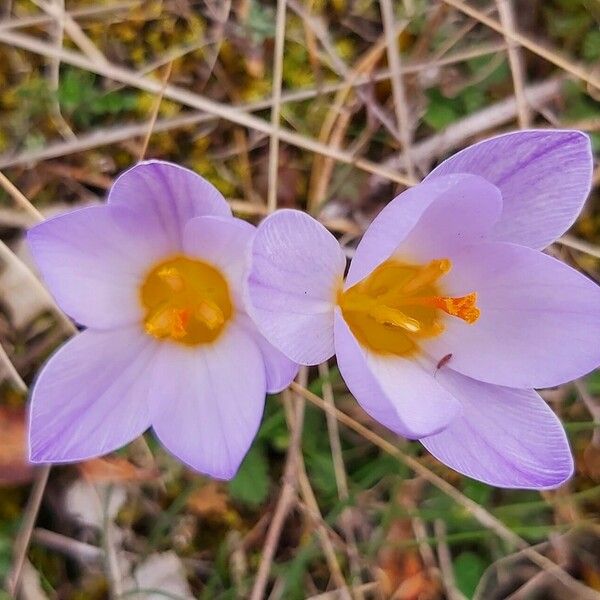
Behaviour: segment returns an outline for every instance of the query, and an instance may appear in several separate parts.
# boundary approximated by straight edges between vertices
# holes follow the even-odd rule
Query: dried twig
[[[32,534],[35,524],[51,469],[50,464],[39,468],[25,509],[24,514],[18,534],[13,545],[13,564],[7,578],[7,588],[12,597],[16,597],[20,586],[22,572]]]
[[[398,35],[393,8],[391,0],[380,0],[380,4],[386,42],[388,63],[391,73],[392,92],[396,118],[402,144],[404,167],[410,178],[415,179],[415,172],[411,149],[411,130],[410,115],[401,70],[401,61],[398,43]],[[409,23],[403,23],[404,27]]]
[[[155,99],[155,101],[150,118],[146,135],[144,139],[140,153],[140,161],[143,160],[146,154],[155,125],[162,100],[164,95],[165,89],[167,85],[172,71],[173,61],[170,61],[167,65],[163,78],[161,90]]]
[[[286,0],[277,0],[276,28],[276,33],[274,54],[273,69],[271,120],[272,130],[270,140],[268,171],[268,190],[267,205],[270,212],[274,211],[277,206],[278,168],[279,158],[279,141],[280,115],[282,84],[283,64],[283,58],[285,37]]]
[[[276,507],[267,534],[258,571],[249,600],[263,600],[271,566],[285,520],[295,500],[297,483],[297,462],[300,451],[304,418],[305,400],[300,396],[294,400],[294,415],[290,439],[282,481],[282,487]],[[306,379],[306,369],[302,369],[299,378]]]
[[[124,0],[126,1],[117,2],[111,5],[103,5],[87,7],[65,12],[72,19],[82,19],[90,17],[99,17],[108,14],[113,14],[117,12],[129,10],[142,4],[143,0]],[[32,27],[33,26],[46,25],[56,20],[55,17],[48,15],[40,15],[39,14],[19,18],[0,20],[0,30],[7,30]]]
[[[331,412],[325,412],[326,420],[335,476],[339,499],[343,502],[347,502],[349,498],[349,491],[347,477],[342,452],[338,421]],[[340,522],[348,547],[348,552],[353,579],[353,585],[357,586],[361,584],[359,555],[354,530],[350,521],[350,514],[347,508],[340,516]],[[329,365],[325,362],[318,366],[319,375],[322,381],[323,400],[331,407],[335,407],[333,388],[329,379]]]
[[[434,532],[437,540],[438,558],[443,584],[449,600],[467,600],[457,587],[454,576],[452,561],[452,557],[446,539],[446,527],[445,522],[441,519],[435,519],[434,524]]]
[[[521,128],[526,128],[530,126],[531,118],[531,112],[524,92],[525,86],[525,75],[521,50],[510,36],[505,36],[507,40],[507,52],[512,76],[515,95],[518,110],[519,124]],[[512,0],[496,0],[499,15],[501,24],[505,31],[514,32],[515,28],[514,12],[513,7]]]

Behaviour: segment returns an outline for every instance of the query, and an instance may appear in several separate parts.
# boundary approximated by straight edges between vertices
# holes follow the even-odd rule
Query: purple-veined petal
[[[349,269],[345,287],[350,287],[368,276],[373,269],[397,251],[411,253],[413,260],[428,259],[439,252],[438,258],[442,257],[457,245],[474,243],[489,231],[498,217],[501,204],[497,188],[479,177],[466,174],[453,174],[419,184],[405,191],[389,203],[372,222],[357,248]]]
[[[247,297],[251,316],[266,339],[292,360],[301,364],[317,364],[330,358],[334,354],[333,331],[333,316],[337,292],[341,284],[346,261],[338,242],[320,223],[304,213],[294,210],[281,210],[268,217],[259,225],[252,247],[252,264],[247,285]]]
[[[251,244],[256,228],[243,220],[232,217],[221,217],[208,216],[195,218],[188,222],[184,231],[184,251],[186,255],[196,257],[217,267],[225,275],[238,308],[245,310],[243,306],[243,296],[244,280],[250,260],[249,253]]]
[[[162,228],[163,234],[169,242],[173,252],[181,251],[184,229],[188,221],[195,217],[211,215],[227,217],[231,215],[231,210],[220,192],[211,184],[193,171],[172,163],[156,160],[142,161],[126,171],[115,180],[107,201],[113,205],[124,205],[151,219]]]
[[[570,130],[531,130],[510,133],[482,141],[459,152],[442,163],[426,178],[427,182],[452,173],[470,173],[484,177],[500,189],[503,199],[503,213],[489,239],[516,243],[538,249],[544,248],[565,232],[573,224],[590,191],[593,166],[590,139],[582,132]]]
[[[161,350],[154,373],[151,395],[152,424],[157,437],[171,453],[195,470],[222,479],[229,479],[234,476],[257,432],[264,408],[266,385],[264,362],[260,349],[249,334],[233,322],[214,343],[191,348],[173,344]]]
[[[363,408],[376,420],[398,434],[408,438],[415,439],[440,431],[456,418],[461,409],[460,403],[444,388],[435,379],[433,369],[429,370],[424,366],[413,360],[397,357],[377,355],[362,348],[352,334],[341,314],[335,313],[335,343],[338,367],[349,389]]]
[[[62,309],[81,324],[100,329],[111,328],[132,323],[141,318],[142,312],[139,296],[139,286],[146,272],[169,251],[165,241],[153,221],[124,207],[100,205],[77,210],[46,220],[28,231],[28,243],[44,281]]]
[[[237,316],[237,322],[251,335],[261,351],[265,365],[267,393],[273,394],[279,392],[288,387],[295,378],[299,369],[299,365],[288,358],[271,344],[262,336],[249,316],[240,312]]]
[[[466,176],[466,178],[435,199],[422,214],[420,219],[396,251],[399,256],[415,263],[424,263],[430,260],[446,257],[454,253],[462,246],[482,242],[498,220],[502,212],[502,198],[499,189],[478,176]]]
[[[34,384],[31,398],[29,432],[30,458],[32,462],[67,462],[84,460],[114,451],[143,433],[150,425],[150,415],[147,403],[150,377],[157,348],[156,341],[145,335],[135,326],[111,331],[97,331],[87,330],[77,335],[58,350],[45,365]]]
[[[492,385],[474,380],[447,369],[441,369],[438,377],[451,393],[463,403],[463,411],[446,429],[439,433],[421,440],[425,447],[442,462],[463,474],[491,485],[510,488],[554,488],[567,480],[573,472],[573,461],[567,439],[560,421],[540,396],[532,390],[522,390]]]
[[[457,318],[449,317],[444,322],[446,329],[441,335],[423,343],[425,349],[437,360],[452,353],[448,366],[468,376],[491,383],[519,388],[540,388],[558,385],[587,373],[600,363],[600,287],[580,273],[554,258],[523,246],[498,242],[491,242],[467,248],[452,258],[453,268],[444,278],[444,290],[454,297],[476,291],[481,315],[475,323],[467,324]]]

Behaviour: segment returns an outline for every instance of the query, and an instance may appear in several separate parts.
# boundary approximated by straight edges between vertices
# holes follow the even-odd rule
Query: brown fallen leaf
[[[155,479],[159,476],[158,470],[138,467],[125,458],[116,456],[107,458],[96,458],[77,465],[78,470],[87,481],[98,483],[132,482],[149,481]]]
[[[211,481],[196,490],[188,497],[187,504],[187,508],[193,513],[199,516],[205,517],[210,515],[223,517],[229,511],[228,496],[216,481]]]

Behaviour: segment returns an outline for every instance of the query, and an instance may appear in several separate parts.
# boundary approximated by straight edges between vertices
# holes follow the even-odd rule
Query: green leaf
[[[485,505],[489,502],[492,492],[492,488],[476,480],[466,479],[463,485],[463,492],[470,498],[481,505]]]
[[[453,105],[451,99],[446,98],[437,90],[432,90],[428,93],[429,99],[429,103],[425,114],[423,118],[428,125],[437,131],[442,130],[449,125],[458,119],[460,115]]]
[[[600,30],[590,30],[586,35],[583,42],[583,46],[582,50],[584,58],[587,60],[592,61],[600,59]]]
[[[229,484],[229,490],[231,497],[235,500],[246,504],[252,507],[257,507],[265,500],[268,494],[270,482],[268,472],[268,463],[263,444],[255,443],[246,456],[236,476]]]
[[[469,598],[472,598],[478,583],[487,567],[486,563],[481,557],[474,553],[466,551],[460,554],[454,562],[454,567],[456,583],[461,592]]]

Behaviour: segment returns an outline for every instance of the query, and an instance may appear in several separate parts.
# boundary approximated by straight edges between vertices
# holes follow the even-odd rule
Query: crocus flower
[[[232,216],[227,202],[211,184],[189,170],[165,162],[146,161],[128,170],[115,181],[106,204],[76,210],[44,222],[28,231],[28,242],[45,282],[63,310],[87,329],[66,343],[49,360],[35,382],[30,405],[30,457],[33,462],[64,462],[81,460],[111,452],[135,438],[152,426],[158,438],[171,453],[198,471],[220,478],[232,477],[253,440],[262,416],[266,392],[278,391],[288,385],[298,368],[261,337],[248,315],[241,295],[249,247],[256,228]]]
[[[336,352],[340,372],[359,403],[374,418],[401,436],[420,440],[433,455],[458,472],[501,487],[554,488],[572,475],[573,463],[568,443],[559,420],[534,389],[558,385],[587,373],[600,363],[600,288],[580,273],[540,251],[569,228],[579,213],[590,189],[592,166],[589,138],[577,131],[526,131],[499,136],[467,148],[439,165],[423,182],[404,192],[383,209],[362,237],[343,283],[346,260],[336,239],[314,219],[300,212],[287,210],[273,214],[260,225],[253,243],[253,261],[247,287],[252,316],[265,337],[292,360],[310,365],[327,360]]]

